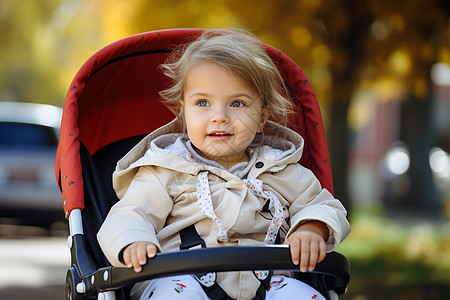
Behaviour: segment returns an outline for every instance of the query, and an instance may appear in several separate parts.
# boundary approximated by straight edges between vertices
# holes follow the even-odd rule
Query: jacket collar
[[[256,137],[251,146],[256,148],[259,145],[267,144],[277,151],[265,151],[264,145],[259,147],[259,156],[257,160],[260,163],[250,171],[249,175],[255,178],[267,170],[278,171],[282,169],[289,163],[295,163],[299,161],[301,157],[304,145],[304,140],[298,133],[288,128],[268,120],[264,128],[264,134]],[[199,170],[198,164],[194,163],[194,159],[190,161],[189,157],[179,157],[179,159],[175,159],[173,154],[168,160],[162,160],[160,155],[157,160],[146,154],[149,150],[152,143],[162,136],[168,134],[172,134],[173,143],[178,138],[183,136],[179,120],[174,118],[174,120],[149,134],[134,147],[117,163],[116,170],[120,172],[130,169],[145,165],[154,165],[187,173],[197,174]],[[286,151],[293,146],[295,148],[286,155]],[[225,170],[218,171],[214,169],[215,173],[223,171],[229,173]],[[166,142],[171,144],[171,141]]]

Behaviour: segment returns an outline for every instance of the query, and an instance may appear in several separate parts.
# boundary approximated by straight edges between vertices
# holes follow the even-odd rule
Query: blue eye
[[[208,101],[204,100],[200,100],[198,101],[197,101],[196,105],[201,107],[205,107],[209,106],[209,105]]]
[[[231,103],[231,107],[241,107],[245,106],[244,103],[243,103],[240,101],[235,101]]]

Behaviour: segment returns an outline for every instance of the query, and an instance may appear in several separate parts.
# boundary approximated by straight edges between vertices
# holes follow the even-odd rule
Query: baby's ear
[[[265,106],[262,110],[261,116],[260,127],[263,128],[269,117],[269,109],[266,107]]]
[[[261,118],[257,129],[257,133],[261,133],[263,130],[264,126],[268,119],[269,115],[268,109],[267,108],[263,108],[261,114]]]

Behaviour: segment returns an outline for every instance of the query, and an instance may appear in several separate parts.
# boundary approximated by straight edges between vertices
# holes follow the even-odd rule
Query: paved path
[[[25,227],[0,224],[0,299],[5,300],[32,299],[36,300],[45,299],[65,299],[64,291],[65,277],[70,261],[69,251],[67,245],[67,238],[64,232],[50,235],[45,231],[32,227]]]

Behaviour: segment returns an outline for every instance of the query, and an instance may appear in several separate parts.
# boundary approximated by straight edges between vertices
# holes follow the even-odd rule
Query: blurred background
[[[25,143],[16,139],[29,129],[6,127],[18,122],[25,113],[13,103],[29,102],[62,107],[69,84],[77,71],[88,58],[103,47],[119,39],[145,31],[181,27],[200,27],[205,28],[239,26],[250,30],[263,41],[286,53],[304,70],[316,92],[324,117],[333,173],[335,193],[348,209],[352,232],[338,249],[351,260],[352,278],[347,294],[341,299],[450,299],[450,1],[446,0],[364,0],[276,0],[219,0],[213,1],[191,0],[182,1],[170,0],[1,0],[0,8],[0,103],[9,104],[0,110],[0,163],[0,249],[30,248],[25,254],[14,250],[0,251],[0,268],[7,278],[15,267],[11,261],[16,259],[24,266],[37,264],[48,273],[37,283],[30,279],[8,280],[0,286],[0,299],[12,299],[28,291],[33,294],[28,299],[59,299],[63,298],[65,267],[69,265],[68,253],[62,241],[67,234],[59,195],[54,181],[53,201],[54,205],[48,204],[46,217],[31,224],[23,223],[31,217],[19,208],[13,211],[8,190],[13,186],[21,190],[36,189],[32,194],[36,196],[43,191],[49,176],[30,168],[33,163],[11,165],[7,164],[18,151],[10,147]],[[39,129],[52,127],[52,132],[44,133],[38,147],[27,147],[26,157],[44,157],[55,150],[58,126],[38,118],[26,121]],[[43,158],[35,163],[40,170],[53,161]],[[28,200],[42,210],[42,200],[28,196]],[[24,264],[23,256],[34,257]],[[35,107],[33,116],[44,108]],[[40,246],[43,252],[35,251]]]

